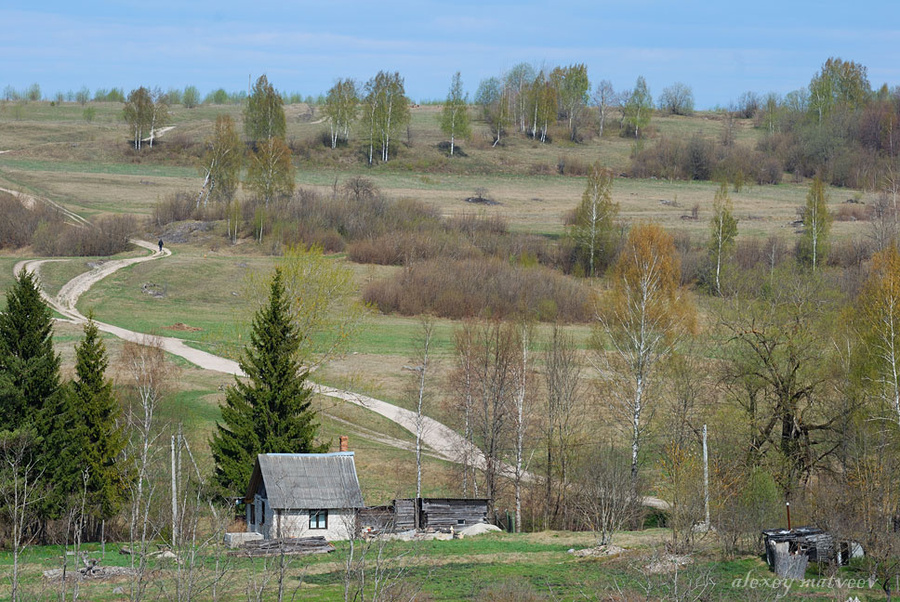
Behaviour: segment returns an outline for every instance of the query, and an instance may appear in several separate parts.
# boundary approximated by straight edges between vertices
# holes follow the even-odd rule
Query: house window
[[[256,523],[255,504],[251,503],[249,506],[250,512],[250,524],[251,524],[255,525]]]
[[[260,525],[265,524],[265,501],[261,499],[260,506],[260,511],[261,515],[260,518]]]
[[[328,510],[309,510],[309,529],[327,529]]]

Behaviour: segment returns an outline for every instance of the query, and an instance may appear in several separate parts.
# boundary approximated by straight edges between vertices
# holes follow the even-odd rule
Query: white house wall
[[[280,510],[280,517],[273,517],[271,537],[276,537],[276,524],[280,520],[282,537],[301,537],[324,536],[328,541],[345,540],[350,539],[355,531],[356,511],[352,509],[328,509],[327,529],[309,529],[309,510]],[[267,516],[267,526],[269,520]],[[264,535],[269,538],[269,534]]]

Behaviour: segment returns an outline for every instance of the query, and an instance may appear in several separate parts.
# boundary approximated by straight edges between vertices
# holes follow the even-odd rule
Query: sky
[[[220,87],[230,91],[247,90],[249,80],[265,73],[278,90],[316,96],[327,91],[336,79],[349,77],[364,82],[380,70],[401,72],[408,96],[417,101],[445,98],[454,72],[459,71],[471,98],[482,79],[500,74],[523,61],[539,68],[585,62],[591,82],[609,79],[617,91],[632,89],[638,76],[644,76],[655,98],[667,86],[679,81],[692,88],[697,109],[727,107],[747,91],[784,94],[805,86],[829,56],[864,64],[873,87],[900,85],[900,7],[892,0],[841,1],[821,0],[754,1],[558,0],[554,2],[525,0],[322,0],[315,2],[283,0],[194,0],[40,1],[4,0],[0,5],[0,89],[10,85],[20,91],[37,82],[46,98],[71,90],[119,87],[126,92],[141,85],[165,89],[196,85],[203,94]]]

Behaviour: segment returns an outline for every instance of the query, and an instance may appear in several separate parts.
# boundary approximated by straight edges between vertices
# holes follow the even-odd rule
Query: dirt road
[[[108,261],[87,272],[80,274],[65,284],[54,298],[42,292],[46,301],[58,312],[73,322],[80,323],[87,319],[76,309],[77,301],[92,285],[118,270],[128,266],[169,256],[171,252],[165,248],[160,252],[156,245],[142,240],[131,240],[137,245],[150,251],[150,255],[119,260]],[[470,458],[477,458],[476,465],[483,466],[483,455],[455,431],[435,420],[424,417],[423,443],[433,450],[434,454],[446,460],[457,462],[466,449]],[[310,383],[315,393],[343,400],[364,407],[385,417],[413,433],[416,431],[416,414],[410,411],[381,400],[347,391]],[[180,339],[172,337],[156,337],[167,352],[183,358],[203,369],[234,375],[242,375],[238,363],[188,346]],[[146,341],[147,335],[97,321],[98,329],[125,340],[141,343]],[[25,260],[17,263],[13,269],[17,276],[24,268],[39,276],[42,263],[64,260]]]
[[[169,256],[171,252],[167,248],[160,251],[156,245],[142,240],[131,240],[137,245],[150,251],[148,256],[108,261],[91,270],[73,278],[62,287],[55,298],[41,292],[45,299],[55,310],[73,322],[81,323],[87,320],[76,308],[77,301],[92,285],[118,270],[128,266]],[[422,441],[438,457],[453,462],[460,462],[465,456],[481,470],[485,467],[484,455],[455,431],[432,418],[424,417]],[[310,382],[313,391],[318,394],[343,400],[366,408],[396,423],[414,434],[416,430],[416,413],[372,397],[321,385]],[[154,337],[168,353],[181,357],[203,369],[233,375],[243,375],[237,362],[189,347],[180,339],[172,337]],[[114,335],[124,340],[140,343],[147,342],[147,335],[97,321],[97,325],[100,330]],[[62,260],[26,260],[17,263],[13,269],[17,276],[24,268],[40,276],[40,267],[43,263]],[[644,497],[644,504],[659,509],[667,510],[670,504],[658,498]],[[504,466],[501,471],[509,476],[513,473],[510,466]],[[529,481],[536,478],[533,474],[525,473],[524,478]]]

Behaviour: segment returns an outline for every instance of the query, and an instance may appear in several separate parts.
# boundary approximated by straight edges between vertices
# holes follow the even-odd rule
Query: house
[[[356,533],[358,512],[364,505],[355,467],[354,453],[346,451],[326,454],[288,454],[282,453],[260,454],[257,458],[244,500],[246,507],[247,531],[261,534],[266,539],[323,536],[329,541],[349,539]]]

